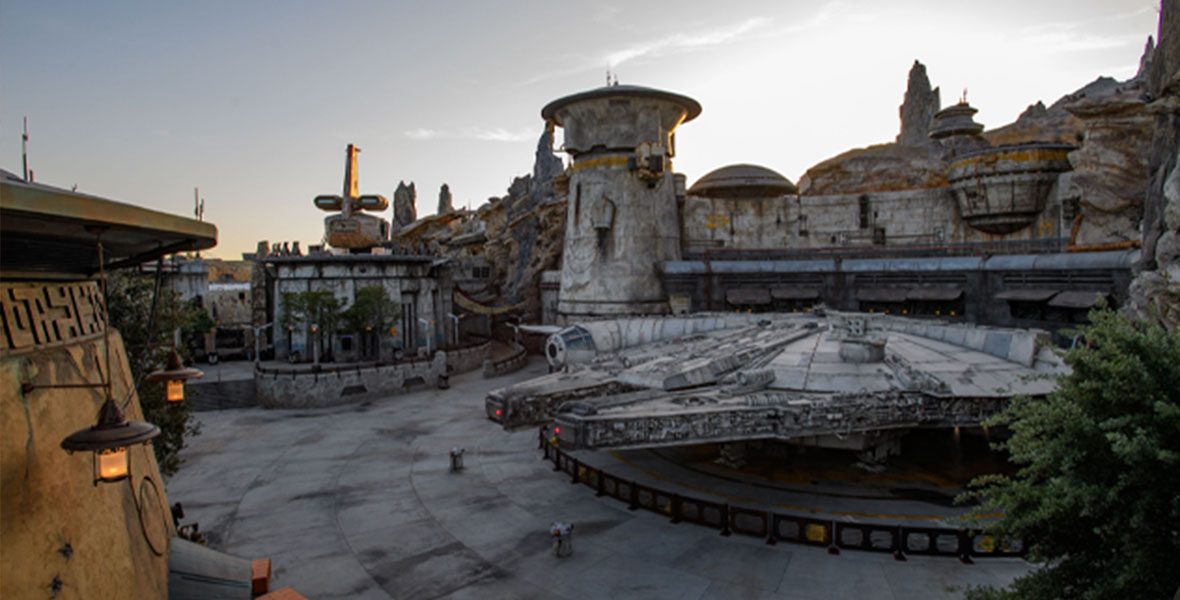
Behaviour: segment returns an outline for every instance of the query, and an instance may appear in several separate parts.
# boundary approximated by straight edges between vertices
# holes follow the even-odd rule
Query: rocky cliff
[[[1168,0],[1162,3],[1157,47],[1149,65],[1146,65],[1146,108],[1153,121],[1147,159],[1147,182],[1143,203],[1142,259],[1130,288],[1129,312],[1141,317],[1159,320],[1173,332],[1180,331],[1180,192],[1180,1]]]

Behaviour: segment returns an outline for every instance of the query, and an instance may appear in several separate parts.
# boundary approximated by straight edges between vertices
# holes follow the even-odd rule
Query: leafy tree
[[[283,314],[280,321],[281,326],[287,328],[299,326],[318,325],[313,343],[320,344],[324,338],[331,339],[337,328],[340,317],[340,302],[331,291],[308,291],[283,294],[280,303]]]
[[[1043,399],[1017,398],[992,424],[1008,423],[1012,436],[1001,445],[1020,468],[1014,476],[991,475],[976,479],[965,498],[983,501],[974,516],[999,508],[1006,515],[988,529],[999,536],[1025,540],[1031,560],[1044,563],[1038,569],[1015,580],[1009,589],[975,588],[966,593],[973,600],[1019,598],[1043,599],[1170,598],[1180,584],[1177,560],[1180,555],[1180,338],[1155,323],[1133,321],[1104,307],[1090,313],[1091,325],[1080,327],[1083,342],[1063,356],[1073,373],[1058,378],[1058,390]]]
[[[122,336],[145,420],[158,426],[162,433],[152,441],[152,445],[161,473],[166,476],[174,475],[182,464],[178,454],[186,445],[185,437],[199,434],[199,425],[191,421],[191,402],[170,403],[166,401],[163,385],[143,382],[143,377],[164,365],[172,349],[172,333],[178,329],[196,330],[203,326],[200,317],[204,312],[182,301],[178,293],[161,285],[153,321],[152,306],[155,289],[155,279],[125,270],[107,274],[107,308],[111,324]],[[183,359],[187,357],[187,348],[182,346],[177,348]]]
[[[358,333],[370,328],[379,332],[387,329],[393,325],[400,312],[397,306],[391,300],[384,286],[368,286],[356,290],[355,298],[353,304],[342,313],[341,317],[346,331]]]

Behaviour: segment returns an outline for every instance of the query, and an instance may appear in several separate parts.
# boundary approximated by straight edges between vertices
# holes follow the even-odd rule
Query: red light
[[[500,416],[501,414],[501,409],[496,409],[495,414],[496,416]]]
[[[560,434],[560,427],[555,427],[554,430],[554,434]]]

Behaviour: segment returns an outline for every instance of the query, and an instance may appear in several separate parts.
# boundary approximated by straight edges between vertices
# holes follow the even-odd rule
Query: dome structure
[[[746,198],[776,196],[799,193],[796,185],[782,175],[770,169],[761,166],[748,164],[738,164],[722,167],[708,173],[695,182],[688,191],[688,195],[719,198]]]

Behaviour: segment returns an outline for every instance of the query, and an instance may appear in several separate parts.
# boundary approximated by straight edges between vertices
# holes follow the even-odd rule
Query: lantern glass
[[[99,480],[106,482],[111,482],[118,481],[126,477],[128,473],[128,461],[125,447],[117,447],[96,451],[99,468]]]
[[[166,383],[166,398],[168,402],[179,402],[184,400],[184,382],[181,380],[168,380]]]

